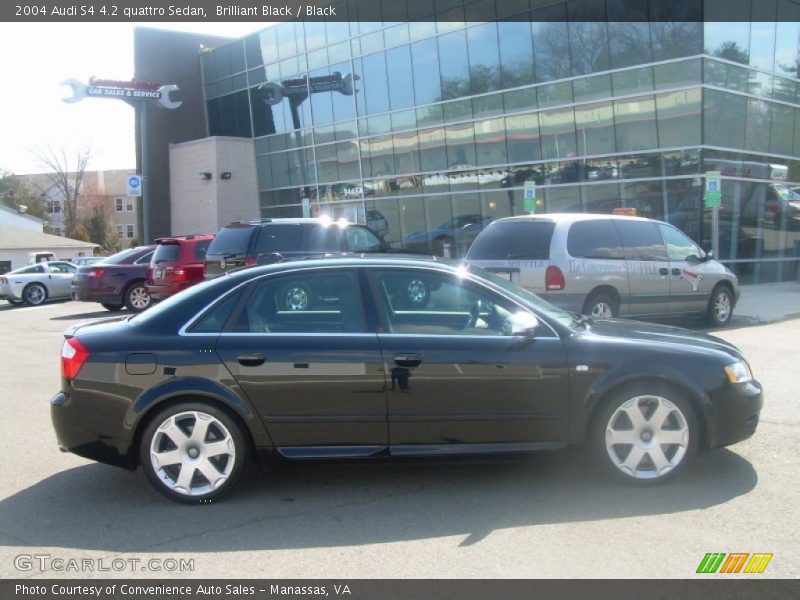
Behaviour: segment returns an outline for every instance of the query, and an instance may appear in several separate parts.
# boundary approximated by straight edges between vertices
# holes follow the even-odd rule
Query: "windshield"
[[[557,321],[561,324],[568,327],[572,327],[575,319],[573,314],[555,306],[544,300],[540,297],[509,281],[490,272],[470,264],[468,268],[470,272],[482,278],[487,280],[525,302],[541,313]]]
[[[231,225],[221,229],[209,247],[208,254],[213,255],[234,255],[247,253],[250,240],[254,227],[253,225]]]

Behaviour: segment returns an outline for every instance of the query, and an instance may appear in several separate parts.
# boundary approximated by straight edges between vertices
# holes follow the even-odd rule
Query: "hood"
[[[730,355],[740,360],[744,359],[740,350],[732,344],[714,336],[678,327],[624,319],[595,319],[586,331],[587,335],[649,343],[682,345],[690,349],[699,349],[720,351]]]

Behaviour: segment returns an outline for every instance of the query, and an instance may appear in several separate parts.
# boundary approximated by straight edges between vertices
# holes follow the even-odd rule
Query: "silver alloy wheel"
[[[409,301],[416,305],[422,304],[425,300],[427,296],[427,290],[423,281],[419,279],[412,279],[408,284],[407,289],[407,293]]]
[[[599,301],[594,304],[590,312],[591,316],[599,318],[613,318],[613,312],[612,307],[608,303],[603,301]]]
[[[131,291],[129,295],[131,305],[137,310],[142,310],[148,307],[151,301],[151,299],[144,286],[136,286]]]
[[[285,299],[286,308],[293,311],[299,311],[306,310],[309,304],[308,293],[304,288],[297,286],[289,288],[286,292]]]
[[[28,287],[25,291],[25,300],[31,305],[39,305],[43,303],[46,298],[46,292],[43,286],[39,284],[33,284]]]
[[[663,476],[677,467],[685,457],[689,442],[689,429],[687,420],[681,410],[675,404],[660,396],[646,395],[635,397],[621,404],[613,413],[607,424],[605,439],[607,452],[613,464],[623,473],[636,479],[655,479]]]
[[[730,294],[725,290],[720,290],[715,297],[713,305],[713,309],[715,320],[719,323],[725,323],[729,318],[731,311],[731,303]]]
[[[162,484],[172,491],[188,496],[198,496],[214,491],[225,483],[233,470],[236,460],[236,452],[233,438],[228,430],[220,420],[206,413],[199,411],[187,411],[170,416],[160,425],[153,436],[150,447],[150,459],[153,470]]]

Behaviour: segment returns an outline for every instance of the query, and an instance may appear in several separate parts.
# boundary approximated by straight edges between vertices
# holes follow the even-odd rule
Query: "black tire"
[[[699,428],[696,415],[690,403],[682,393],[670,386],[656,381],[637,383],[626,387],[612,394],[598,411],[592,423],[589,437],[591,454],[602,470],[613,476],[635,485],[649,485],[667,480],[684,469],[696,454],[699,436]],[[644,419],[638,429],[627,415],[637,409]],[[660,425],[652,419],[658,419],[657,415],[664,415],[665,419]],[[616,444],[612,441],[618,436],[621,442]],[[631,436],[632,443],[622,443]],[[662,412],[656,412],[656,407],[662,407]],[[680,437],[680,443],[670,443]],[[666,441],[659,444],[659,438]]]
[[[159,412],[148,424],[143,432],[139,449],[139,461],[150,483],[159,493],[173,501],[186,504],[202,504],[214,502],[233,489],[239,481],[249,460],[249,448],[238,422],[225,411],[213,405],[198,401],[182,403],[170,406]],[[233,448],[233,455],[204,457],[208,445],[217,442]],[[209,424],[204,440],[192,440],[191,436],[196,427],[198,414],[208,417]],[[173,464],[154,465],[155,458],[160,452],[176,451],[182,462]],[[186,473],[190,477],[188,489],[178,486],[183,469],[191,469]],[[215,488],[210,485],[211,480],[202,472],[210,466],[213,476],[221,476]],[[185,439],[170,433],[176,431],[176,427],[186,434]],[[194,459],[188,456],[194,449],[200,453]],[[175,418],[174,427],[161,428]],[[178,438],[177,443],[171,437]]]
[[[610,294],[606,292],[600,291],[592,294],[587,298],[582,311],[583,314],[598,318],[616,318],[619,313],[619,305],[615,298]],[[603,314],[610,310],[610,314]]]
[[[723,327],[729,324],[732,318],[733,312],[733,294],[729,287],[723,284],[718,284],[712,292],[707,309],[706,316],[706,320],[709,325],[713,327]]]
[[[138,313],[143,311],[150,307],[152,301],[148,293],[144,281],[137,281],[128,286],[124,294],[124,305],[129,311]]]
[[[20,306],[24,304],[26,302],[23,300],[19,300],[8,298],[7,300],[9,304],[13,305],[14,306]]]
[[[114,312],[122,309],[123,305],[119,304],[115,304],[101,303],[101,306],[107,310]]]
[[[30,306],[37,306],[41,305],[46,301],[48,294],[47,289],[43,284],[37,283],[31,283],[26,286],[23,291],[23,296],[24,302]]]

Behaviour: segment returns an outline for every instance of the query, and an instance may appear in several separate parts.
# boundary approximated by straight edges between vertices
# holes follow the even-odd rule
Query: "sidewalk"
[[[744,324],[757,324],[773,322],[793,317],[800,317],[800,283],[776,283],[772,284],[742,285],[740,298],[735,308],[731,325]]]

